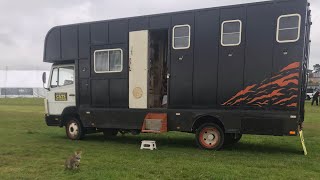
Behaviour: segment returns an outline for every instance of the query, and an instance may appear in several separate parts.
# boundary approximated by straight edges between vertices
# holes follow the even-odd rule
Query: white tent
[[[37,70],[0,70],[0,98],[9,97],[44,97],[46,92],[47,91],[43,88],[42,79],[42,73],[45,71]],[[46,72],[48,77],[49,72],[47,71]]]

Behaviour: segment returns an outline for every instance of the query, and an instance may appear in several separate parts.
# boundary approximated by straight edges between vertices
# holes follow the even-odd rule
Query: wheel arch
[[[225,127],[224,124],[219,117],[212,115],[207,114],[203,115],[200,115],[196,117],[192,125],[192,127],[191,131],[194,132],[203,124],[208,123],[214,123],[220,126],[220,128],[224,131],[225,131]]]
[[[80,122],[82,125],[82,123],[79,117],[80,117],[77,109],[75,106],[71,106],[64,108],[64,109],[61,115],[61,120],[60,127],[61,127],[65,126],[66,122],[69,119],[67,118],[73,117],[77,118]]]

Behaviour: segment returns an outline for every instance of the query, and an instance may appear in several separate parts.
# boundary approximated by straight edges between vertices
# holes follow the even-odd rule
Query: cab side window
[[[70,67],[72,66],[68,67],[64,67],[54,68],[52,72],[51,84],[51,88],[59,87],[73,84],[74,82],[74,67]]]

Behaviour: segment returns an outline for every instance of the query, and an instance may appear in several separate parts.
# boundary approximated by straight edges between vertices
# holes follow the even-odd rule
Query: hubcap
[[[73,122],[73,124],[72,122],[69,126],[69,134],[72,136],[77,136],[78,134],[79,129],[77,124]]]
[[[200,141],[202,145],[208,148],[211,148],[217,145],[219,141],[219,131],[215,128],[204,128],[200,133]]]

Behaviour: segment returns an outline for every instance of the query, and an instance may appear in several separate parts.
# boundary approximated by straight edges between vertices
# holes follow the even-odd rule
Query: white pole
[[[5,66],[5,75],[4,84],[5,92],[4,90],[5,94],[5,98],[7,98],[7,94],[6,96],[7,90],[7,76],[8,66]]]

